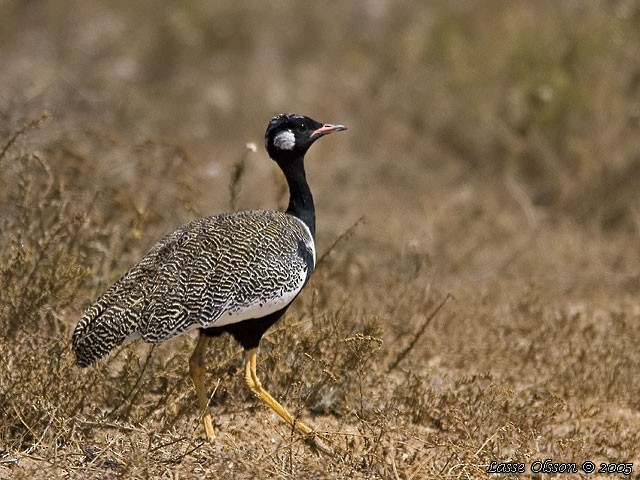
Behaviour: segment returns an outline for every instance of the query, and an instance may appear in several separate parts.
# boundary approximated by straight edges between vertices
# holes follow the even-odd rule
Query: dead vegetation
[[[12,1],[0,3],[0,319],[0,478],[475,478],[493,478],[485,472],[491,461],[635,462],[634,479],[640,467],[640,392],[635,378],[640,370],[640,199],[637,191],[640,144],[640,11],[634,2],[453,2],[438,4],[355,1],[328,5],[286,2],[199,2],[167,4],[114,2],[99,7],[85,2],[58,0],[46,4]],[[294,432],[252,398],[241,381],[241,349],[228,338],[217,339],[208,356],[211,404],[219,439],[212,445],[203,442],[195,395],[186,370],[194,339],[184,336],[155,348],[138,343],[121,348],[97,366],[82,371],[73,364],[69,337],[84,307],[139,258],[163,234],[194,217],[237,208],[272,208],[283,203],[283,183],[263,152],[246,150],[248,141],[260,145],[265,122],[274,113],[293,110],[350,126],[348,134],[309,155],[308,174],[317,199],[320,263],[308,288],[283,320],[262,341],[259,373],[275,397],[325,434],[339,455],[319,458]]]

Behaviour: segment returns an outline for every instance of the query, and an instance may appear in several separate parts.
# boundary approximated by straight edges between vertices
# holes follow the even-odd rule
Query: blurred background
[[[0,5],[0,107],[2,139],[46,109],[54,116],[40,135],[44,146],[64,142],[63,152],[49,167],[67,175],[66,187],[81,197],[91,194],[84,182],[103,192],[102,202],[120,201],[169,228],[191,217],[178,209],[186,206],[199,216],[228,209],[228,182],[234,164],[248,156],[237,208],[271,208],[282,200],[282,182],[261,146],[266,121],[276,113],[293,111],[349,126],[349,133],[322,143],[308,158],[309,177],[317,200],[320,248],[326,247],[360,217],[365,217],[354,265],[382,265],[399,252],[411,262],[426,254],[437,271],[481,279],[509,274],[550,275],[574,278],[593,271],[630,275],[637,271],[640,216],[636,184],[640,174],[640,76],[638,52],[640,12],[635,1],[551,2],[439,2],[361,0],[336,4],[292,2],[110,2],[104,5],[70,1],[34,2],[3,1]],[[178,162],[165,150],[155,162],[138,147],[181,150]],[[593,259],[592,249],[603,249],[594,265],[579,266],[582,259]],[[260,146],[256,155],[246,153],[247,141]],[[150,192],[132,185],[138,180],[154,187]],[[94,207],[94,215],[109,215],[105,206]],[[612,235],[616,240],[615,252],[606,251]]]
[[[235,209],[282,208],[287,202],[286,184],[262,147],[267,121],[280,112],[295,112],[350,128],[317,143],[307,157],[307,174],[316,200],[319,253],[328,252],[292,316],[303,318],[335,315],[343,325],[385,340],[367,381],[375,398],[388,400],[419,429],[428,427],[444,435],[441,445],[455,443],[442,425],[477,421],[477,407],[449,412],[483,397],[487,382],[473,378],[447,398],[438,378],[458,380],[468,373],[493,375],[497,383],[527,394],[506,405],[492,396],[477,431],[460,433],[469,463],[501,438],[493,453],[506,458],[519,445],[531,454],[593,452],[621,460],[638,444],[637,418],[639,391],[628,380],[640,367],[637,343],[640,332],[640,4],[631,0],[551,1],[495,1],[354,0],[346,2],[257,1],[0,1],[0,319],[10,341],[0,342],[0,353],[10,367],[2,380],[8,404],[32,398],[29,388],[53,373],[31,378],[25,366],[49,347],[63,357],[63,376],[83,390],[69,354],[70,333],[84,307],[142,256],[160,237],[193,218]],[[80,406],[54,407],[67,418],[110,401],[105,389]],[[0,430],[9,439],[31,438],[11,412]],[[383,376],[380,365],[391,365],[401,357],[417,376]],[[448,449],[432,448],[443,460],[405,459],[407,464],[449,466]],[[429,314],[447,293],[454,298],[430,324]],[[304,341],[294,338],[273,347],[273,358]],[[401,387],[389,398],[378,389],[392,378]],[[178,384],[189,398],[183,363],[176,363]],[[274,374],[267,382],[282,394],[290,385]],[[504,423],[515,427],[502,437],[491,437]],[[588,418],[592,429],[581,430],[572,422]],[[46,405],[58,405],[48,392],[41,393]],[[354,384],[351,377],[341,380],[347,393]],[[506,420],[491,415],[516,409]],[[183,400],[187,414],[195,415],[193,404]],[[335,411],[351,411],[336,399]],[[454,401],[462,389],[471,397]],[[136,379],[131,371],[117,381]],[[104,370],[93,382],[103,384]]]
[[[564,275],[556,266],[578,262],[591,242],[557,242],[552,235],[585,236],[625,234],[636,243],[640,220],[636,183],[640,173],[640,77],[638,51],[640,14],[635,2],[439,2],[363,0],[330,5],[298,2],[110,2],[106,4],[67,1],[37,2],[3,1],[0,8],[2,138],[45,109],[54,115],[43,134],[51,141],[64,142],[85,182],[112,189],[148,214],[160,216],[166,228],[187,219],[166,206],[186,201],[199,215],[225,210],[231,166],[246,154],[245,143],[254,141],[261,149],[249,158],[238,208],[270,208],[282,187],[261,146],[265,124],[275,113],[293,111],[350,126],[349,133],[323,143],[308,159],[309,176],[317,201],[321,248],[364,215],[368,251],[384,257],[394,250],[425,253],[446,273],[454,269],[473,275],[502,274],[520,265]],[[136,165],[129,147],[149,141],[180,147],[188,159],[176,168],[188,175],[187,190],[177,195],[176,178],[162,176],[167,161],[148,162],[138,174],[144,178],[163,177],[153,194],[161,201],[144,204],[147,193],[130,187]],[[637,262],[638,249],[627,245],[611,257],[617,271]],[[68,188],[82,195],[85,191],[70,178]],[[65,157],[51,164],[72,169]]]

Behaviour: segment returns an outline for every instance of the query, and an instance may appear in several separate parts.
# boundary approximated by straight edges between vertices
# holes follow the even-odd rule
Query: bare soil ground
[[[341,2],[153,2],[5,1],[0,7],[0,478],[501,478],[486,472],[493,462],[525,463],[525,478],[619,478],[625,474],[597,474],[600,464],[633,464],[630,478],[640,478],[640,78],[640,7],[634,2],[365,1]],[[265,124],[272,115],[288,110],[348,125],[349,131],[319,142],[308,156],[307,173],[316,198],[320,262],[311,282],[287,315],[262,341],[258,370],[270,393],[325,435],[337,455],[319,455],[243,387],[241,348],[225,337],[214,342],[207,360],[217,441],[205,443],[187,365],[195,340],[189,334],[156,347],[134,342],[87,371],[74,366],[70,334],[86,306],[141,257],[164,234],[198,216],[239,209],[280,208],[287,202],[284,181],[261,147]],[[545,460],[577,464],[577,474],[532,473]],[[582,468],[585,461],[593,461],[597,472],[587,476]]]

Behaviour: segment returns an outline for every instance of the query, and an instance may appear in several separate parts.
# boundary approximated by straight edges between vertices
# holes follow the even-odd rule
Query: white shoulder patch
[[[316,257],[315,244],[313,238],[309,229],[307,225],[301,220],[296,217],[293,217],[301,226],[306,233],[308,238],[305,244],[310,251],[312,255],[313,263],[313,267],[315,270],[316,261]]]
[[[292,150],[295,146],[295,136],[291,130],[286,130],[278,133],[274,139],[274,146],[282,150]]]

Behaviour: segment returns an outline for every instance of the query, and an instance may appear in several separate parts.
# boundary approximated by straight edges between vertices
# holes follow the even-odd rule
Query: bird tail
[[[116,347],[138,337],[137,328],[137,322],[131,309],[125,308],[117,308],[110,304],[106,294],[88,308],[74,330],[72,338],[72,347],[76,357],[77,365],[84,368],[89,366],[103,357]]]

